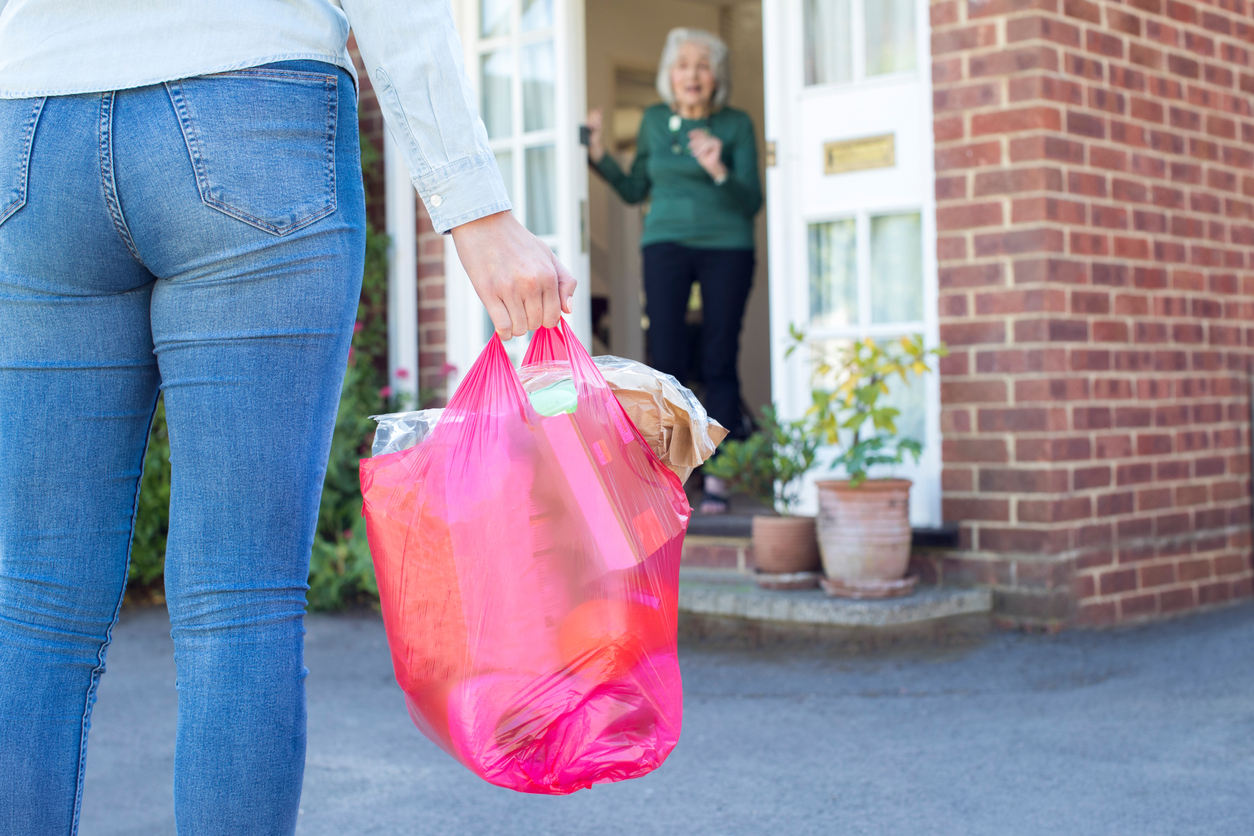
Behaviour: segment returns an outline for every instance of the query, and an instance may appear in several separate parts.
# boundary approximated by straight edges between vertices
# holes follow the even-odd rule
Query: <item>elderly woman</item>
[[[657,77],[657,89],[665,102],[646,109],[639,130],[635,159],[629,173],[624,173],[604,144],[601,111],[594,110],[588,115],[590,163],[628,204],[651,199],[641,239],[651,364],[683,381],[689,366],[685,316],[693,282],[700,282],[703,307],[702,370],[707,411],[736,437],[743,435],[737,362],[740,331],[755,264],[753,219],[762,204],[753,124],[746,113],[727,106],[730,90],[727,46],[717,37],[701,30],[678,28],[669,33]],[[728,509],[721,482],[707,476],[702,513],[720,513]]]

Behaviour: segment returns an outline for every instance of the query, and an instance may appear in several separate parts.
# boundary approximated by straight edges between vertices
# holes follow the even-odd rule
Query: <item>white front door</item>
[[[453,11],[465,52],[466,68],[477,95],[479,111],[519,220],[546,243],[579,281],[571,325],[586,345],[591,338],[587,228],[587,171],[584,148],[578,144],[578,125],[585,111],[584,0],[453,0]],[[492,335],[492,325],[464,273],[450,238],[446,238],[446,293],[448,361],[458,368],[449,378],[450,394]],[[516,362],[526,347],[526,339],[515,339],[506,344]]]
[[[788,417],[800,416],[810,404],[810,352],[800,350],[786,359],[790,324],[804,330],[810,342],[831,348],[868,336],[880,341],[922,332],[929,346],[938,342],[932,116],[927,0],[763,0],[767,140],[775,145],[775,165],[766,169],[770,252],[773,398]],[[894,474],[912,479],[911,520],[916,527],[940,525],[939,377],[933,374],[893,398],[902,411],[898,430],[925,443],[923,461],[895,469]],[[814,491],[807,487],[802,496],[814,508]]]

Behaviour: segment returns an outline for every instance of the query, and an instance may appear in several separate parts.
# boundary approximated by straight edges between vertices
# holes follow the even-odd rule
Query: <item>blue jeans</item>
[[[148,432],[159,391],[165,398],[173,471],[165,586],[176,656],[179,704],[174,793],[180,835],[293,833],[305,763],[303,617],[309,558],[333,425],[360,293],[365,220],[354,90],[346,73],[318,62],[288,63],[114,93],[0,101],[0,835],[73,834],[77,827],[90,715],[126,582],[130,540]]]

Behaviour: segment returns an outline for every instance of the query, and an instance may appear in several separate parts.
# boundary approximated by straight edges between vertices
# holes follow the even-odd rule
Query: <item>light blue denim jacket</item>
[[[346,46],[350,24],[392,134],[407,160],[412,179],[438,232],[511,207],[464,69],[461,42],[455,29],[448,0],[61,0],[0,0],[0,98],[24,98],[120,90],[284,60],[313,59],[341,66],[356,77]]]

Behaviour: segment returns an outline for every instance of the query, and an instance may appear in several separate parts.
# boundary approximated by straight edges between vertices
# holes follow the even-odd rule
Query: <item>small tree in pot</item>
[[[910,481],[902,479],[868,479],[868,470],[874,466],[900,464],[908,454],[917,462],[923,447],[917,439],[899,438],[896,423],[900,411],[886,401],[892,381],[907,383],[912,376],[930,373],[929,359],[947,354],[943,345],[927,350],[920,334],[882,345],[869,338],[849,344],[834,356],[821,353],[816,356],[811,406],[807,414],[822,441],[839,449],[830,466],[844,470],[847,479],[819,481],[818,539],[829,593],[856,597],[880,597],[908,593],[914,584],[902,582],[909,560],[911,537],[908,509]],[[790,352],[805,342],[805,335],[793,327],[794,344]]]
[[[774,407],[766,406],[758,431],[745,440],[724,442],[715,458],[705,464],[705,473],[727,481],[730,490],[751,495],[764,505],[775,508],[781,516],[760,515],[753,517],[753,540],[755,563],[761,572],[769,574],[786,574],[814,571],[820,568],[814,517],[794,516],[792,512],[798,499],[801,478],[813,467],[821,438],[815,431],[810,420],[780,421]]]

